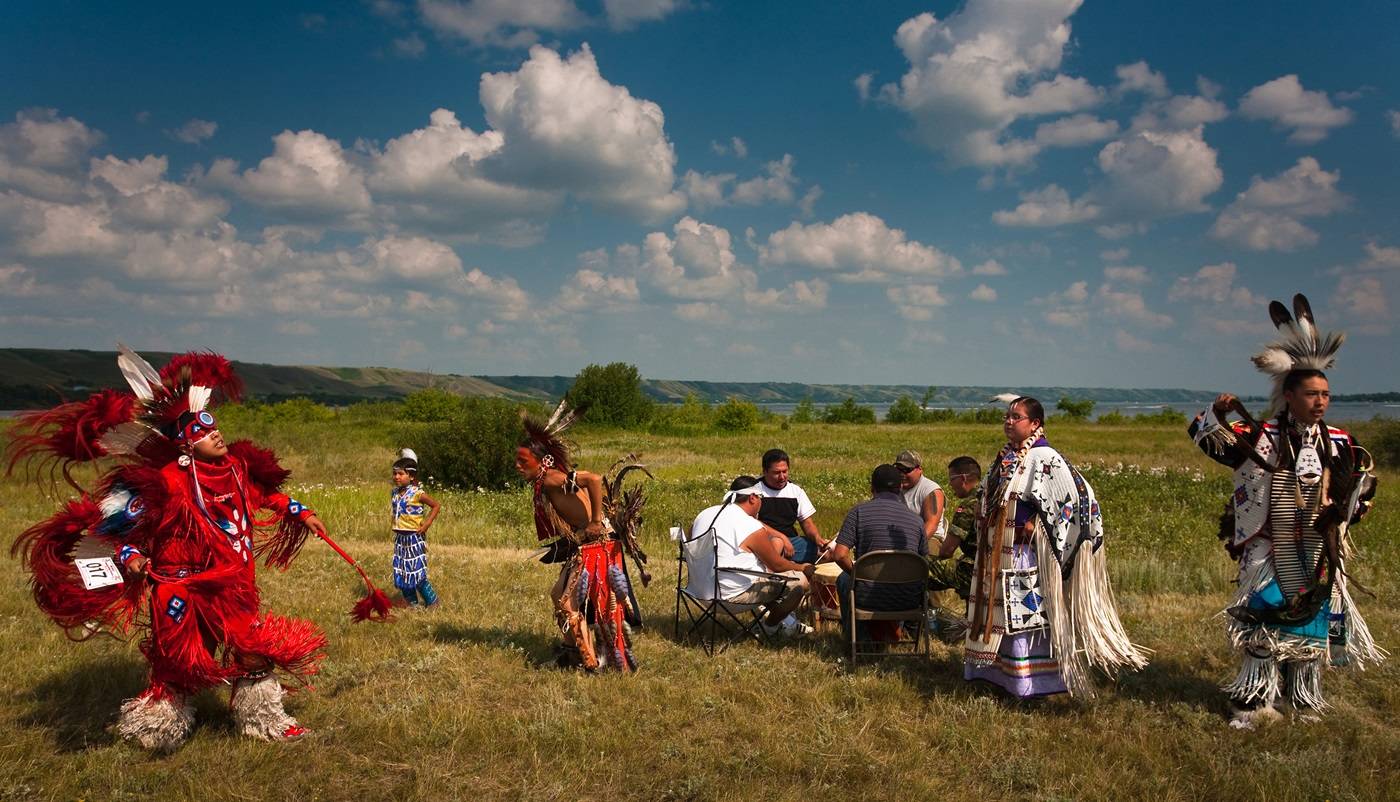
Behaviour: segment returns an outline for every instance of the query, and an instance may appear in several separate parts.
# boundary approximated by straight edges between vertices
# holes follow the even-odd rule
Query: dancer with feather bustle
[[[1318,332],[1308,300],[1299,294],[1293,300],[1293,314],[1277,300],[1270,304],[1270,317],[1282,336],[1252,358],[1257,368],[1273,379],[1269,413],[1260,424],[1234,394],[1222,393],[1190,423],[1189,434],[1208,456],[1234,470],[1234,489],[1219,534],[1231,556],[1239,561],[1238,588],[1227,615],[1230,643],[1243,655],[1237,678],[1224,687],[1233,705],[1232,726],[1248,730],[1281,717],[1275,705],[1283,700],[1307,718],[1327,708],[1320,684],[1326,665],[1363,667],[1381,662],[1386,653],[1375,644],[1351,594],[1347,565],[1353,553],[1348,530],[1367,512],[1376,487],[1369,456],[1350,434],[1324,422],[1331,395],[1326,371],[1334,365],[1344,334]],[[1239,413],[1241,420],[1226,421],[1231,412]]]
[[[560,574],[551,591],[555,617],[563,638],[557,661],[562,666],[579,666],[591,672],[605,667],[628,674],[638,667],[631,646],[631,629],[642,625],[641,615],[627,569],[625,556],[634,559],[644,585],[651,579],[645,569],[646,556],[637,543],[645,497],[641,486],[623,490],[623,477],[636,468],[651,476],[632,454],[614,464],[606,476],[576,469],[562,434],[582,413],[564,400],[546,422],[522,413],[522,423],[526,434],[517,447],[515,465],[517,472],[532,485],[535,528],[538,540],[546,545],[540,562],[561,564]]]
[[[193,729],[192,694],[217,685],[232,685],[231,708],[241,733],[265,740],[291,740],[308,732],[283,707],[284,690],[274,670],[302,683],[317,670],[327,640],[314,623],[263,612],[254,574],[257,556],[270,566],[287,568],[310,533],[325,538],[325,527],[310,509],[279,490],[289,474],[270,452],[244,440],[226,444],[211,409],[216,399],[237,400],[242,386],[226,358],[206,352],[178,355],[159,372],[124,346],[117,361],[133,393],[105,389],[86,400],[23,416],[11,432],[10,468],[27,459],[62,475],[82,494],[54,516],[22,533],[11,550],[25,559],[37,605],[77,641],[101,632],[118,636],[141,633],[140,648],[150,665],[147,690],[122,705],[117,732],[147,748],[165,752],[181,746]],[[108,457],[116,463],[101,474],[94,493],[79,486],[71,476],[72,465]],[[374,589],[355,611],[360,618],[387,611],[387,600]]]

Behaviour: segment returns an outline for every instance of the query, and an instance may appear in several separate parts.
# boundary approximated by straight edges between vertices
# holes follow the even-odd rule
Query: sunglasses
[[[908,467],[899,465],[895,465],[896,469],[901,473],[906,475],[919,468],[921,466],[916,466]]]

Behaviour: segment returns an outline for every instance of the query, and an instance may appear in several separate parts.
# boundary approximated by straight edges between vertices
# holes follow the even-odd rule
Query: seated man
[[[905,504],[923,520],[923,530],[932,550],[934,540],[942,541],[945,532],[944,521],[945,493],[937,484],[923,473],[920,453],[910,450],[905,450],[900,453],[893,464],[902,474],[901,490]]]
[[[936,553],[930,555],[930,590],[953,589],[964,602],[969,594],[976,553],[975,522],[982,497],[981,470],[977,461],[969,456],[960,456],[948,463],[949,486],[957,500],[949,517],[947,531]]]
[[[905,506],[900,494],[902,474],[894,465],[885,464],[877,467],[871,474],[871,499],[856,506],[847,515],[836,538],[833,558],[844,570],[837,583],[841,604],[843,630],[850,636],[851,615],[846,603],[855,559],[869,552],[884,550],[907,550],[926,556],[928,551],[922,519]],[[865,610],[903,610],[921,606],[921,596],[925,591],[925,582],[904,585],[872,584],[855,587],[856,605]],[[882,640],[890,640],[897,627],[882,628]],[[859,640],[869,640],[862,626],[856,630]]]
[[[734,480],[723,504],[707,508],[695,517],[689,536],[694,540],[713,527],[717,546],[717,566],[710,565],[708,549],[689,558],[690,578],[687,591],[699,599],[712,599],[717,568],[719,596],[726,601],[745,604],[764,604],[768,612],[762,626],[769,635],[801,636],[809,633],[811,628],[797,621],[792,614],[803,598],[814,570],[814,565],[794,563],[782,554],[789,545],[784,536],[770,529],[755,518],[763,499],[759,480],[750,476],[742,476]],[[779,574],[781,578],[769,578],[741,572]]]
[[[757,517],[761,522],[785,535],[790,542],[792,561],[796,563],[815,563],[829,542],[820,535],[815,522],[815,508],[803,489],[788,479],[790,460],[789,454],[779,449],[771,449],[762,456],[763,479],[757,486],[763,497],[762,505]]]

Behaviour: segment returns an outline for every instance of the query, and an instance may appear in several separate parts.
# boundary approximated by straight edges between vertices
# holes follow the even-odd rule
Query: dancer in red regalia
[[[284,691],[275,670],[303,684],[317,670],[327,639],[314,623],[263,612],[255,576],[256,557],[269,566],[287,568],[310,533],[324,538],[326,529],[313,512],[278,489],[289,475],[271,452],[244,441],[225,443],[210,407],[216,396],[236,401],[242,386],[226,358],[205,352],[178,355],[159,373],[132,351],[122,348],[117,361],[133,392],[104,390],[87,399],[23,417],[12,433],[10,467],[29,459],[63,475],[81,493],[54,516],[24,531],[12,548],[27,564],[37,605],[77,641],[102,631],[116,635],[142,632],[140,647],[150,666],[148,689],[123,704],[116,731],[150,750],[169,751],[183,744],[193,728],[192,693],[221,684],[232,685],[231,708],[239,732],[265,740],[291,740],[308,732],[283,709]],[[118,463],[102,473],[92,494],[71,478],[73,464],[110,456]],[[354,611],[358,620],[385,616],[388,600],[374,587]]]

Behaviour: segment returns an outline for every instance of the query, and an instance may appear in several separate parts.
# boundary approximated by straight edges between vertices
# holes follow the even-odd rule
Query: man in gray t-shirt
[[[893,464],[902,476],[900,490],[905,504],[922,519],[925,537],[942,542],[946,529],[944,520],[945,494],[938,484],[924,475],[920,453],[906,449],[898,455]]]
[[[844,570],[837,583],[842,605],[843,628],[848,632],[849,623],[848,612],[844,606],[855,559],[869,552],[885,550],[903,550],[928,555],[927,541],[920,518],[906,507],[899,496],[900,474],[892,465],[885,464],[877,467],[871,475],[871,499],[858,505],[847,514],[836,540],[832,558]],[[886,584],[858,583],[855,589],[856,602],[862,609],[881,610],[903,610],[920,606],[926,583],[922,580],[914,583]]]

